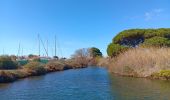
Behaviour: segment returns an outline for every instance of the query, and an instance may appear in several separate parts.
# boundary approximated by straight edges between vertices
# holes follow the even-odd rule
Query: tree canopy
[[[93,57],[102,57],[102,55],[101,51],[97,48],[95,47],[91,47],[93,48],[89,48],[90,56]]]
[[[141,46],[161,46],[161,47],[163,46],[170,47],[170,28],[160,28],[158,29],[133,29],[125,30],[116,35],[112,40],[112,43],[109,44],[107,50],[108,56],[115,56],[115,55],[120,53],[122,50],[122,49],[126,47],[127,48],[131,48]]]

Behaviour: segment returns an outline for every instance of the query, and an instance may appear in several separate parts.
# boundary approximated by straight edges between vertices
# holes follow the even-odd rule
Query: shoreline
[[[85,66],[79,67],[81,66],[77,67],[65,66],[61,69],[54,68],[52,69],[46,69],[46,72],[44,73],[35,73],[35,71],[30,72],[26,72],[25,69],[8,70],[0,70],[0,75],[1,73],[0,78],[0,84],[3,83],[1,84],[6,83],[11,83],[17,81],[17,80],[26,78],[36,76],[40,76],[48,74],[53,72],[66,71],[64,70],[75,69],[86,68],[89,66]]]
[[[162,80],[169,81],[170,79],[170,77],[162,76],[158,75],[161,73],[153,73],[152,75],[148,76],[142,76],[131,74],[122,74],[120,73],[108,72],[112,74],[110,75],[114,75],[122,77],[127,77],[138,78],[142,78],[154,80]]]

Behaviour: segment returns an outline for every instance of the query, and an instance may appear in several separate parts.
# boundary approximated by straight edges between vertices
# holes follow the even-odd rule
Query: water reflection
[[[84,69],[70,70],[59,72],[48,74],[44,76],[34,77],[24,79],[17,81],[13,83],[5,84],[1,84],[0,87],[0,100],[69,100],[123,100],[170,100],[170,83],[169,81],[153,80],[152,80],[141,78],[122,77],[118,76],[110,75],[107,71],[107,70],[103,68],[94,67],[90,67]]]
[[[111,85],[113,94],[115,98],[115,100],[170,100],[170,82],[168,81],[157,80],[153,80],[142,78],[138,78],[124,77],[116,76],[112,75],[112,77],[110,77],[112,85],[111,83]]]

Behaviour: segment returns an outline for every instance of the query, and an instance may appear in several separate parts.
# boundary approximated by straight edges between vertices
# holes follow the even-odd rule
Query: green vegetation
[[[94,58],[95,57],[102,57],[102,53],[101,52],[98,48],[94,47],[93,47],[89,49],[90,55],[90,56]]]
[[[10,56],[0,56],[0,69],[17,69],[18,68],[18,64],[15,60],[14,62]]]
[[[107,52],[108,56],[111,56],[112,57],[117,55],[123,52],[124,50],[125,52],[128,48],[129,47],[122,46],[118,44],[111,43],[108,45]]]
[[[166,79],[166,80],[170,79],[170,73],[169,66],[170,59],[169,61],[170,55],[170,48],[169,50],[170,44],[170,28],[162,28],[158,29],[135,29],[125,30],[121,32],[111,40],[113,41],[108,45],[107,52],[108,56],[113,57],[115,58],[110,60],[108,65],[111,72],[116,73],[122,75],[140,77],[149,77],[161,79]]]
[[[154,37],[151,38],[147,39],[146,39],[142,45],[145,46],[151,46],[154,47],[152,46],[159,47],[170,47],[170,40],[168,38],[160,37],[156,37],[158,36]]]
[[[14,69],[9,70],[5,69],[1,69],[0,72],[0,83],[11,82],[12,82],[18,79],[27,77],[32,76],[36,76],[43,75],[50,72],[61,71],[69,69],[74,69],[88,67],[86,66],[82,66],[80,62],[78,62],[74,59],[68,59],[66,60],[52,60],[45,64],[38,61],[34,61],[34,60],[29,62],[25,65],[21,67],[17,67]],[[10,59],[9,58],[8,59],[4,59],[2,60],[6,62]],[[12,68],[14,68],[13,66]]]
[[[30,62],[23,67],[28,70],[28,72],[32,73],[34,75],[39,75],[47,73],[46,72],[45,65],[42,64],[42,63],[34,61]]]
[[[159,29],[135,29],[125,30],[121,32],[116,36],[113,39],[111,44],[109,44],[107,50],[108,56],[112,56],[110,57],[116,56],[120,52],[115,48],[119,48],[119,49],[121,53],[122,48],[121,50],[120,48],[127,47],[132,47],[130,48],[134,47],[143,46],[154,46],[158,47],[156,46],[163,47],[161,46],[170,47],[170,28],[161,28]]]
[[[154,73],[150,76],[153,78],[160,78],[168,80],[170,79],[170,70],[162,70],[159,72]]]
[[[66,61],[59,61],[55,60],[57,61],[53,60],[55,61],[51,61],[46,64],[46,68],[48,72],[60,71],[68,69],[72,69],[73,67],[72,66],[67,64]]]

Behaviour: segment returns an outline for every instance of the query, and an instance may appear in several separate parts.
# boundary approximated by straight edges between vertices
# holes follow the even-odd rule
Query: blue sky
[[[76,49],[90,47],[98,47],[106,56],[106,50],[107,46],[111,41],[114,36],[121,31],[125,29],[134,28],[159,28],[163,27],[167,28],[170,27],[170,0],[0,0],[0,54],[3,54],[3,50],[5,54],[17,54],[19,43],[21,43],[21,48],[23,48],[23,54],[38,54],[38,45],[37,34],[40,34],[44,42],[45,41],[49,40],[49,53],[50,55],[54,54],[54,37],[56,34],[62,51],[57,51],[57,55],[68,57],[73,54]],[[41,54],[45,54],[42,48]]]

